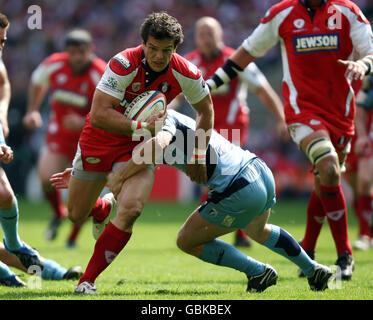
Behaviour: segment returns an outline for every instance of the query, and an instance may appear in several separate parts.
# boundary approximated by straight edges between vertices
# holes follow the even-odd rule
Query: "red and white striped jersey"
[[[328,121],[348,134],[353,134],[354,129],[355,103],[354,92],[350,82],[345,76],[345,67],[338,64],[338,59],[347,60],[353,60],[354,50],[361,57],[373,53],[372,31],[369,23],[359,8],[350,0],[329,0],[316,10],[313,16],[309,10],[298,0],[284,0],[270,8],[259,25],[249,37],[241,44],[253,57],[259,57],[280,41],[283,66],[283,91],[286,120],[288,124],[295,123],[302,120],[305,115],[312,115],[312,119]]]
[[[233,79],[230,83],[222,85],[222,86],[212,92],[212,97],[215,113],[215,121],[214,125],[217,130],[233,126],[240,128],[242,124],[247,124],[249,121],[249,115],[247,103],[247,93],[249,89],[254,92],[263,85],[266,80],[263,74],[254,63],[250,63],[240,74],[239,78]],[[229,57],[233,54],[235,50],[225,45],[217,56],[210,60],[206,60],[199,49],[195,50],[185,55],[185,58],[195,64],[202,72],[204,79],[210,78],[220,66],[224,64]]]

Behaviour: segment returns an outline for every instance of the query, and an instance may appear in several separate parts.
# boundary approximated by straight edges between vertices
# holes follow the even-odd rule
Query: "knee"
[[[263,243],[266,241],[269,235],[270,231],[268,228],[267,224],[264,228],[253,228],[249,227],[245,230],[247,235],[252,239],[257,242],[262,244]]]
[[[68,205],[68,219],[73,223],[80,223],[84,221],[88,215],[89,214],[82,210],[81,210],[76,206],[72,205]]]
[[[123,230],[130,229],[141,214],[144,205],[143,202],[137,199],[133,199],[135,200],[126,201],[123,205],[118,205],[116,220],[119,226],[121,226]]]
[[[0,193],[0,208],[3,209],[8,209],[12,208],[15,202],[14,199],[13,193],[9,190],[6,188],[1,188]]]
[[[326,158],[319,162],[316,166],[319,172],[320,177],[321,181],[327,184],[333,184],[331,185],[337,184],[339,183],[341,175],[337,157],[332,156],[327,158]]]
[[[177,236],[176,244],[178,248],[182,251],[187,253],[189,248],[187,244],[187,240],[185,236],[185,234],[181,228]]]
[[[369,176],[365,177],[361,177],[359,180],[358,187],[357,187],[359,196],[360,195],[370,195],[371,193],[372,183]]]

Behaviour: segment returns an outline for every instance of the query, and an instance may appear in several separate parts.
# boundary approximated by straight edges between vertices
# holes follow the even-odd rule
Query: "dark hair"
[[[92,43],[92,38],[89,32],[83,29],[74,29],[67,33],[67,34],[65,38],[65,47],[70,46],[68,45],[77,46],[84,44],[88,44],[88,45]]]
[[[9,26],[9,22],[7,16],[1,13],[0,14],[0,28],[7,28]]]
[[[158,40],[161,40],[166,38],[173,39],[175,48],[183,42],[184,35],[183,34],[182,28],[177,19],[171,16],[165,12],[156,12],[148,15],[141,26],[140,32],[142,38],[145,44],[147,41],[149,36],[151,36]]]

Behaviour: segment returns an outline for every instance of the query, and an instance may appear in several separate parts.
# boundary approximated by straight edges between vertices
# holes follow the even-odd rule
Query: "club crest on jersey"
[[[141,83],[139,82],[134,82],[132,85],[132,90],[133,92],[137,92],[139,91],[141,87]]]
[[[163,92],[161,93],[165,93],[169,91],[170,91],[170,87],[167,81],[162,83],[159,86],[159,91]]]
[[[340,41],[339,34],[332,33],[334,34],[320,34],[314,35],[294,36],[293,41],[295,53],[300,54],[317,52],[328,51],[338,51],[340,48]]]
[[[294,23],[293,21],[295,27],[298,29],[299,29],[303,28],[305,24],[305,20],[303,19],[296,19],[295,21],[294,19]]]

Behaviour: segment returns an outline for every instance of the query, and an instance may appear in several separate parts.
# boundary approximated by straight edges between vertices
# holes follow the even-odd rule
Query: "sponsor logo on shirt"
[[[112,59],[118,62],[120,64],[127,70],[132,66],[131,64],[125,57],[121,56],[116,56]]]
[[[339,34],[332,33],[334,34],[321,34],[315,35],[293,36],[293,40],[295,52],[298,54],[318,52],[327,51],[338,51],[340,48],[340,41]]]
[[[53,91],[52,97],[52,101],[57,101],[57,102],[73,106],[80,108],[84,108],[87,106],[88,102],[88,98],[84,95],[79,94],[69,91],[60,89]]]

